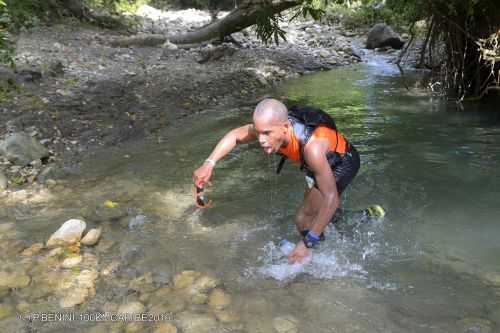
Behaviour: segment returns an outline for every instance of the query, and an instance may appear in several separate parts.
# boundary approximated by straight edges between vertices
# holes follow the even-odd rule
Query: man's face
[[[274,152],[277,152],[284,143],[286,139],[286,135],[288,128],[288,122],[284,123],[277,122],[265,117],[254,117],[254,127],[256,131],[258,136],[258,140],[265,153],[270,154]]]

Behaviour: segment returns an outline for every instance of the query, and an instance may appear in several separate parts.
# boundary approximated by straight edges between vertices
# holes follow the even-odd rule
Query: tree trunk
[[[242,30],[256,23],[259,15],[263,10],[270,14],[276,14],[285,10],[296,6],[300,4],[300,0],[247,0],[221,20],[214,22],[198,30],[175,36],[172,36],[168,39],[175,44],[188,44],[199,43],[217,38],[223,38],[231,34]]]

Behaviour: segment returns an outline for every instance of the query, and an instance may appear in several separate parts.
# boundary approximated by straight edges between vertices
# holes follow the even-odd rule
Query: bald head
[[[254,121],[258,119],[258,120],[266,122],[269,124],[275,125],[282,124],[288,121],[288,111],[285,105],[281,102],[275,99],[269,99],[265,99],[259,103],[256,107],[253,115]]]

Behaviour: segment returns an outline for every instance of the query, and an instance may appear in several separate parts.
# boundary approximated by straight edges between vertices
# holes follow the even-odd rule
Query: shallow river
[[[381,204],[388,212],[385,218],[342,233],[330,225],[326,233],[327,239],[314,253],[308,265],[288,265],[276,245],[280,239],[298,240],[293,224],[293,215],[301,200],[305,183],[299,169],[288,161],[279,177],[274,172],[279,158],[265,155],[256,144],[241,145],[217,165],[209,195],[215,206],[201,211],[193,206],[190,180],[192,171],[203,161],[221,136],[233,127],[251,120],[252,106],[203,113],[192,119],[182,120],[172,134],[166,133],[153,142],[132,144],[125,148],[98,153],[45,194],[39,203],[7,208],[23,237],[31,242],[46,240],[66,219],[84,216],[90,226],[102,225],[104,239],[113,241],[111,248],[98,254],[102,266],[115,259],[121,263],[116,280],[132,279],[148,272],[164,283],[183,270],[214,273],[220,279],[224,288],[233,297],[233,309],[240,317],[240,331],[255,333],[274,332],[275,317],[294,316],[298,331],[305,333],[344,332],[494,332],[500,327],[500,286],[500,222],[500,114],[490,106],[481,106],[474,110],[461,111],[417,87],[415,73],[403,77],[379,55],[375,61],[304,77],[287,82],[276,94],[291,100],[309,103],[329,111],[335,118],[339,128],[361,153],[362,165],[358,176],[343,197],[343,207],[359,210],[373,204]],[[135,299],[137,295],[122,290],[111,281],[99,281],[95,297],[77,311],[100,310],[106,302],[121,303]],[[91,211],[106,200],[117,202],[124,215],[112,221],[92,217]],[[40,332],[75,330],[85,332],[92,323],[72,323],[64,325],[39,325]],[[40,306],[57,312],[57,302],[49,297],[38,301]],[[144,215],[147,221],[141,226],[129,229],[128,222],[136,215]],[[10,295],[7,302],[16,302],[20,296]],[[225,332],[241,332],[234,328],[225,328]]]

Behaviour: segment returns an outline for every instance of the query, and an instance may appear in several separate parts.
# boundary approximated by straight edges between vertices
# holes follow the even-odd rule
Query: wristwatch
[[[306,248],[313,248],[317,241],[318,242],[320,239],[320,237],[316,236],[312,231],[309,231],[304,237],[302,240]]]

